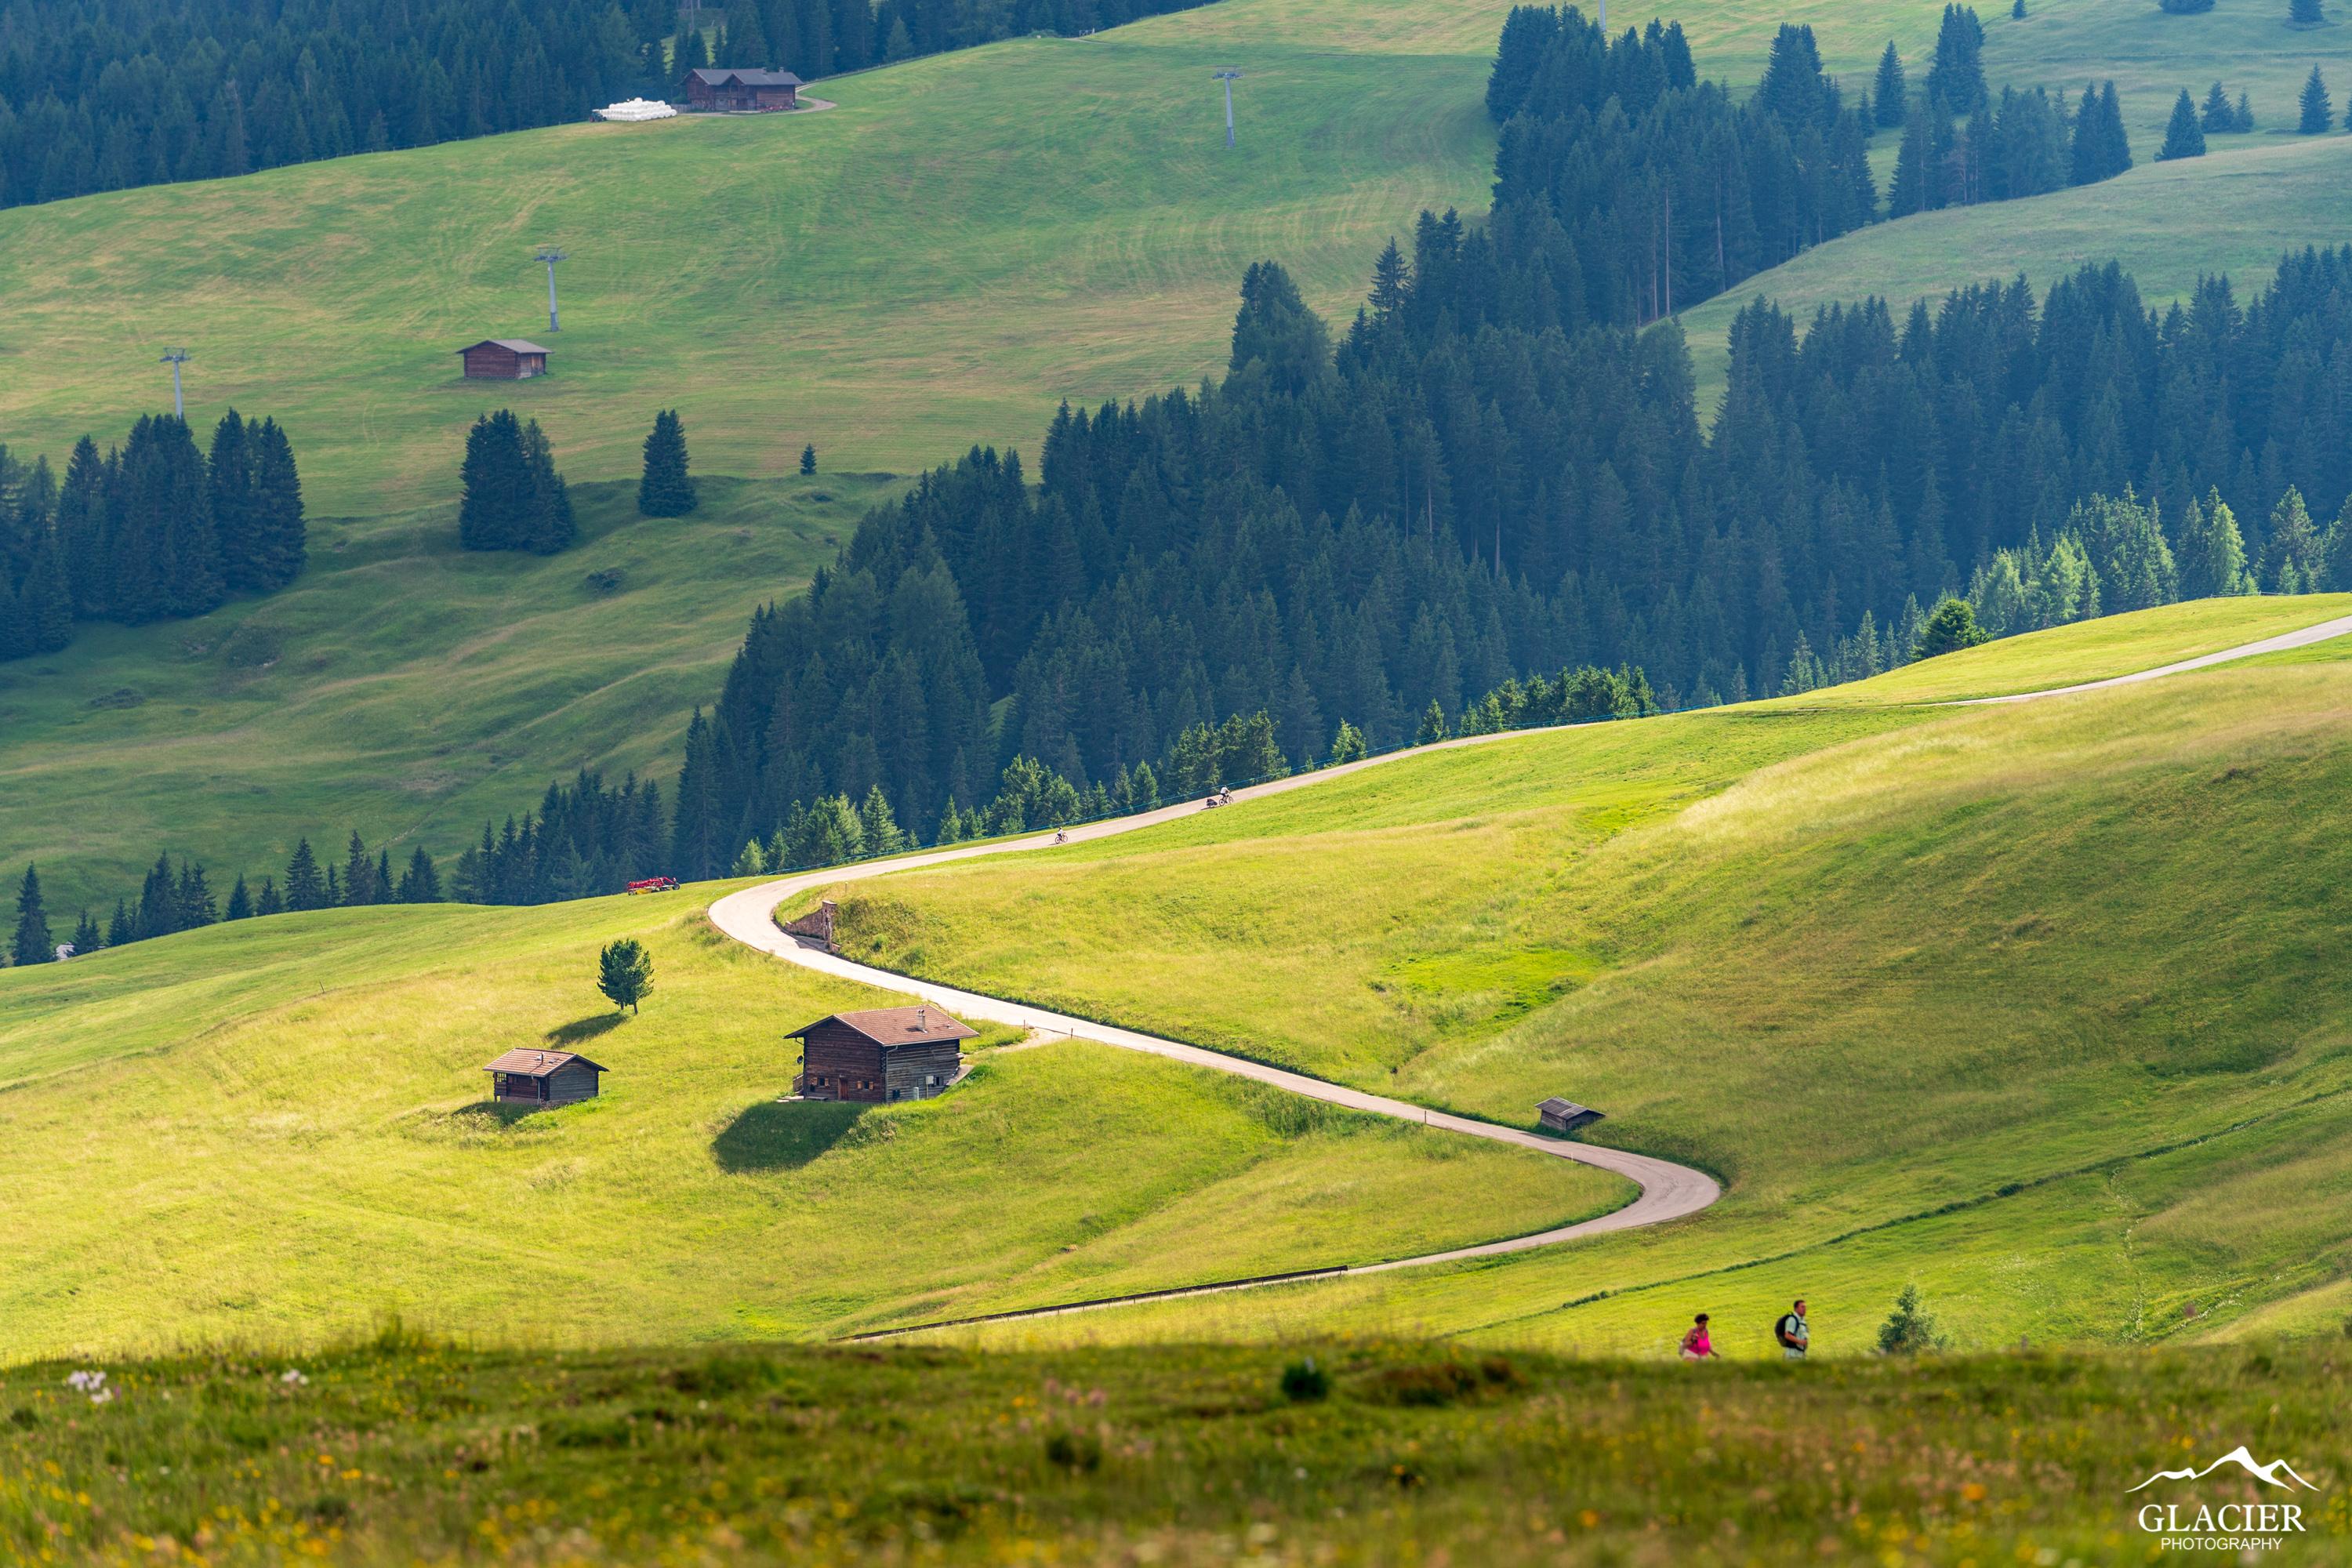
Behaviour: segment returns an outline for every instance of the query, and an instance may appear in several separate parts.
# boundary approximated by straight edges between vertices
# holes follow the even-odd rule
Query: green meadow
[[[0,1372],[0,1560],[142,1563],[625,1562],[1223,1564],[1583,1563],[1727,1568],[1791,1564],[2063,1564],[2146,1560],[2132,1489],[2160,1466],[2201,1465],[2243,1443],[2326,1489],[2304,1501],[2304,1528],[2263,1561],[2290,1565],[2340,1561],[2347,1530],[2343,1405],[2352,1385],[2343,1348],[2054,1357],[2039,1355],[1693,1368],[1330,1339],[1287,1349],[1197,1347],[1021,1354],[743,1347],[476,1352],[390,1331],[374,1342],[307,1354],[220,1353],[131,1363],[45,1363]],[[2251,1478],[2216,1479],[2179,1494],[2217,1503],[2256,1500]],[[1283,1376],[1311,1358],[1328,1384],[1320,1399],[1286,1396]],[[69,1371],[104,1370],[113,1396],[98,1405],[63,1383]]]
[[[1549,1226],[1618,1206],[1630,1192],[1614,1179],[1541,1156],[1303,1102],[1205,1071],[1070,1041],[1009,1051],[1010,1035],[982,1037],[970,1079],[937,1101],[884,1107],[784,1103],[798,1056],[783,1032],[841,1007],[888,1005],[887,996],[798,972],[719,937],[701,918],[701,892],[519,910],[438,907],[346,910],[215,926],[54,966],[0,971],[0,1363],[33,1355],[115,1355],[196,1344],[317,1345],[394,1318],[481,1343],[598,1345],[825,1338],[863,1328],[1344,1261],[1370,1261]],[[611,1070],[597,1100],[522,1118],[488,1103],[483,1062],[513,1047],[578,1049]],[[656,962],[656,994],[625,1020],[593,990],[598,946],[625,933],[646,942]]]
[[[310,567],[290,589],[191,620],[137,628],[88,626],[67,653],[0,665],[0,836],[16,876],[26,858],[41,866],[49,905],[69,925],[78,908],[108,911],[161,851],[206,862],[223,896],[236,873],[278,873],[301,835],[321,854],[338,853],[354,827],[402,861],[418,843],[444,859],[581,766],[657,775],[667,796],[690,707],[711,701],[753,606],[799,589],[888,483],[872,477],[819,477],[812,480],[703,480],[703,506],[684,520],[640,520],[632,484],[575,487],[582,542],[555,558],[467,552],[457,545],[454,505],[372,518],[314,521]]]
[[[1772,1313],[1801,1293],[1820,1308],[1817,1344],[1845,1353],[1866,1348],[1899,1289],[1919,1283],[1958,1345],[2145,1343],[2287,1322],[2335,1330],[2352,1246],[2337,1195],[2352,1190],[2352,1001],[2330,956],[2346,867],[2326,808],[2352,781],[2352,711],[2334,665],[2222,668],[2043,704],[1966,710],[1922,709],[1933,663],[1817,703],[1779,703],[1512,740],[1427,757],[1120,839],[844,888],[849,951],[931,977],[1168,1034],[1474,1115],[1522,1123],[1553,1093],[1608,1112],[1584,1137],[1699,1164],[1727,1183],[1718,1209],[1675,1226],[1475,1266],[975,1330],[983,1343],[1280,1335],[1347,1329],[1621,1353],[1661,1352],[1694,1310],[1728,1315],[1731,1354],[1764,1354]],[[2080,677],[2122,672],[2343,611],[2334,600],[2176,607],[1978,650],[1952,679],[1970,693],[2053,685],[2069,636],[2084,639]]]
[[[914,470],[981,441],[1034,447],[1056,401],[1131,396],[1194,380],[1222,364],[1238,278],[1252,260],[1282,260],[1318,308],[1344,320],[1360,298],[1373,254],[1423,206],[1484,209],[1493,147],[1482,86],[1507,5],[1497,0],[1229,0],[1078,39],[1020,39],[828,80],[824,112],[566,127],[271,171],[242,179],[124,192],[0,214],[0,420],[9,444],[61,458],[84,430],[110,437],[162,399],[161,347],[192,343],[191,410],[205,421],[230,405],[287,425],[320,510],[376,515],[446,500],[464,428],[482,408],[508,402],[542,421],[575,479],[625,478],[655,409],[681,408],[705,472],[782,476],[812,440],[831,471]],[[1989,79],[2058,87],[2117,76],[2145,163],[2174,89],[2220,78],[2251,91],[2265,129],[2279,128],[2307,66],[2347,58],[2343,28],[2300,32],[2238,0],[2200,17],[2166,16],[2140,0],[2067,0],[2018,21],[1985,6]],[[1889,37],[1923,74],[1937,15],[1927,5],[1704,0],[1654,11],[1683,22],[1705,72],[1748,91],[1783,20],[1814,25],[1828,63],[1858,90]],[[2250,195],[2217,158],[2175,174],[2199,191],[2150,195],[2144,218],[2228,264],[2331,234],[2341,207],[2264,164]],[[1931,219],[1885,243],[1946,264],[1922,289],[2074,260],[2070,195],[2039,208],[1983,208],[2003,244],[1955,247]],[[543,279],[531,252],[551,242],[570,250],[552,376],[525,386],[464,383],[455,350],[476,338],[543,333]],[[1240,68],[1241,145],[1226,151],[1213,68]],[[1910,289],[1906,274],[1868,270],[1839,279],[1842,294]],[[2116,220],[2107,199],[2092,195],[2084,226]]]

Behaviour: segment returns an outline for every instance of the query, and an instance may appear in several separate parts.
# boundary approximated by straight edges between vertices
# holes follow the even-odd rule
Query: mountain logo
[[[2301,1477],[2283,1458],[2266,1464],[2257,1461],[2242,1444],[2201,1468],[2189,1468],[2158,1470],[2129,1490],[2134,1493],[2162,1481],[2186,1481],[2200,1479],[2227,1466],[2233,1466],[2265,1484],[2285,1489],[2320,1489]]]

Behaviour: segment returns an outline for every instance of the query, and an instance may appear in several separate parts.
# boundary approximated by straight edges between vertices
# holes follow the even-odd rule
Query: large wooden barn
[[[576,1053],[523,1048],[509,1050],[485,1067],[492,1078],[493,1097],[499,1103],[556,1107],[598,1097],[602,1073],[610,1070]]]
[[[463,358],[464,377],[474,379],[526,379],[547,374],[548,350],[523,340],[485,340],[458,351]]]
[[[765,111],[795,110],[801,79],[791,71],[768,68],[700,67],[688,73],[684,83],[690,106],[707,111]]]
[[[803,1099],[882,1103],[931,1098],[955,1082],[962,1068],[959,1043],[978,1032],[935,1007],[913,1006],[831,1015],[786,1036],[803,1041],[803,1065],[793,1088]]]

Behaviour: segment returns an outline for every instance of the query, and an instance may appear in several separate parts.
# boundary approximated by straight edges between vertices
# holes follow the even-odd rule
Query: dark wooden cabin
[[[461,350],[465,377],[472,379],[527,379],[547,374],[548,350],[522,340],[485,340]]]
[[[769,68],[699,67],[688,73],[684,83],[689,103],[695,109],[709,111],[772,111],[796,109],[801,79],[790,71]]]
[[[1538,1103],[1539,1124],[1542,1131],[1560,1134],[1570,1133],[1603,1118],[1602,1112],[1555,1097]]]
[[[934,1097],[954,1083],[962,1068],[959,1043],[978,1032],[936,1007],[912,1006],[831,1015],[786,1036],[803,1041],[803,1065],[793,1088],[803,1099],[882,1103]]]
[[[484,1068],[492,1076],[493,1097],[498,1102],[554,1107],[598,1097],[602,1073],[610,1070],[576,1053],[532,1049],[509,1050]]]

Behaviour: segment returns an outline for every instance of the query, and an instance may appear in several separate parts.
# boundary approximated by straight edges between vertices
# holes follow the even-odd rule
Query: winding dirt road
[[[772,911],[795,896],[824,887],[963,860],[1049,847],[1056,841],[1052,831],[984,844],[932,850],[782,878],[730,894],[709,906],[709,916],[719,931],[751,947],[804,967],[906,994],[963,1016],[1106,1044],[1246,1078],[1325,1102],[1521,1147],[1620,1174],[1641,1189],[1634,1201],[1604,1215],[1533,1234],[1375,1263],[1208,1284],[887,1330],[854,1338],[888,1337],[966,1322],[1050,1316],[1168,1297],[1244,1289],[1305,1279],[1370,1274],[1521,1252],[1593,1235],[1654,1225],[1701,1212],[1720,1197],[1719,1184],[1703,1172],[1641,1154],[1551,1138],[1528,1131],[1443,1112],[1205,1048],[893,973],[801,944],[776,926]],[[2131,674],[2056,689],[1945,704],[1969,706],[2031,701],[2129,685],[2352,634],[2351,616],[2242,646]],[[1407,756],[1508,741],[1551,731],[1524,730],[1452,740],[1235,790],[1233,805],[1320,784]],[[1199,802],[1188,801],[1150,812],[1068,828],[1066,842],[1080,843],[1139,830],[1201,812]]]

